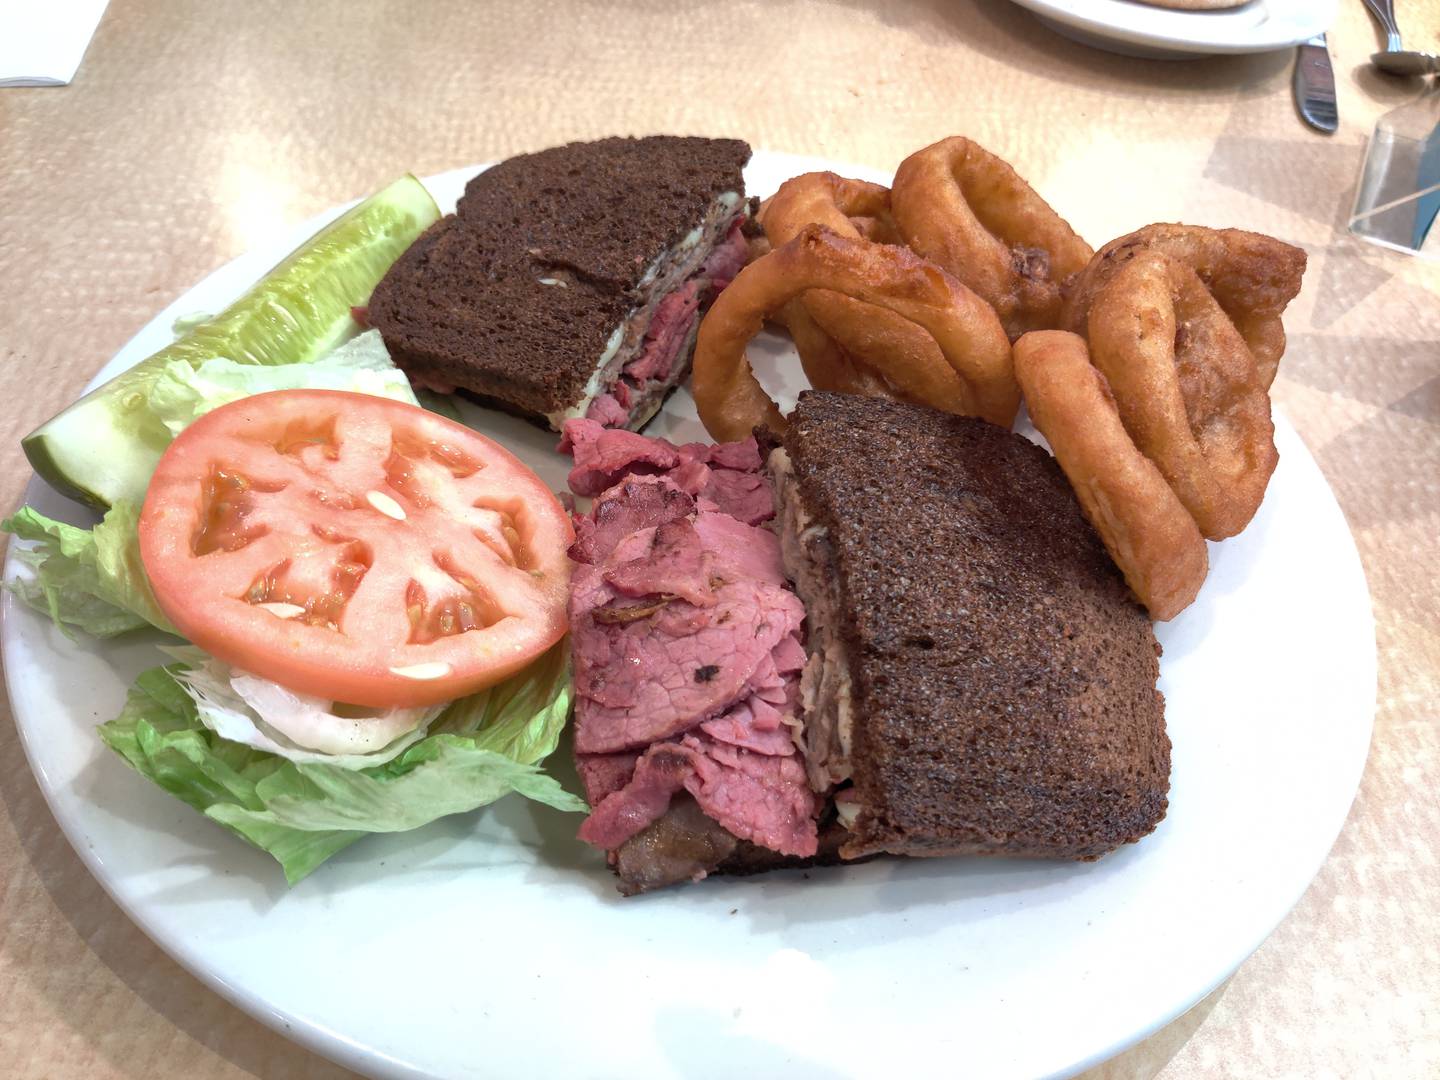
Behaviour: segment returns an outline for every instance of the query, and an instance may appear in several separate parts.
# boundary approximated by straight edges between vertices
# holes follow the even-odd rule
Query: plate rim
[[[1210,13],[1173,10],[1163,13],[1178,19],[1195,19],[1193,26],[1198,36],[1182,37],[1136,30],[1113,18],[1076,11],[1066,0],[1011,0],[1016,4],[1030,11],[1043,21],[1050,20],[1080,32],[1121,43],[1171,54],[1171,58],[1213,55],[1250,55],[1292,48],[1327,30],[1333,23],[1338,12],[1338,0],[1320,0],[1312,5],[1299,0],[1284,0],[1292,11],[1311,15],[1310,21],[1281,36],[1252,40],[1207,36],[1200,32],[1208,30],[1204,21]],[[1273,5],[1277,0],[1253,0],[1265,6]]]
[[[190,943],[169,934],[119,891],[121,884],[85,837],[83,823],[61,811],[57,803],[58,789],[50,782],[36,750],[30,725],[20,723],[12,677],[20,636],[11,613],[27,609],[6,589],[0,603],[0,650],[5,672],[5,690],[26,759],[48,808],[88,872],[131,921],[165,953],[229,1003],[310,1051],[368,1076],[379,1067],[386,1075],[429,1076],[371,1046],[360,1046],[309,1017],[277,1009],[241,985],[229,982]],[[1364,656],[1364,681],[1370,691],[1364,722],[1365,751],[1354,766],[1346,808],[1317,865],[1277,917],[1245,950],[1243,956],[1179,1008],[1159,1016],[1149,1026],[1095,1052],[1052,1075],[1069,1075],[1109,1059],[1178,1019],[1233,974],[1288,916],[1323,867],[1350,814],[1368,759],[1373,736],[1378,676],[1373,601],[1353,533],[1333,492],[1299,433],[1276,406],[1277,435],[1282,428],[1304,452],[1342,526],[1347,556],[1352,559],[1365,593],[1369,647]],[[332,207],[281,230],[212,270],[165,305],[102,366],[86,387],[86,392],[101,381],[119,357],[185,299],[242,260],[260,261],[257,256],[279,250],[281,242],[310,234],[359,199]],[[757,149],[755,154],[802,170],[819,166],[846,170],[849,175],[886,177],[886,170],[847,164],[829,158]],[[428,187],[478,172],[486,165],[461,166],[421,178]],[[5,577],[8,581],[16,568],[13,537],[5,552]],[[48,488],[33,472],[25,490],[25,506],[35,490]]]

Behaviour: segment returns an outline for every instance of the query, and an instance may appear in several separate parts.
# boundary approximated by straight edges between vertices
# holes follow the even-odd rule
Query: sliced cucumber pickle
[[[195,367],[218,356],[242,363],[271,365],[314,362],[356,332],[350,308],[364,304],[389,267],[440,214],[432,196],[415,177],[407,175],[349,210],[310,238],[221,314],[194,327],[176,341],[80,399],[26,437],[21,444],[35,472],[63,493],[102,509],[121,499],[139,502],[171,434],[148,407],[148,386],[169,363],[180,359]]]

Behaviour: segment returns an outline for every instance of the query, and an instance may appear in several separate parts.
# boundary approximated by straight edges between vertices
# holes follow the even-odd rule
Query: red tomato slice
[[[259,394],[216,409],[187,428],[165,452],[150,484],[138,527],[142,559],[161,609],[187,639],[227,663],[306,694],[369,707],[415,706],[460,698],[507,677],[534,659],[565,634],[571,523],[555,496],[534,473],[495,441],[417,407],[371,396],[334,391],[300,390]]]

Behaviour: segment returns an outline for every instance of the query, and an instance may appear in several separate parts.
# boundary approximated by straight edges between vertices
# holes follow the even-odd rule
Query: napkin
[[[0,0],[0,87],[21,86],[66,86],[73,78],[109,0]]]

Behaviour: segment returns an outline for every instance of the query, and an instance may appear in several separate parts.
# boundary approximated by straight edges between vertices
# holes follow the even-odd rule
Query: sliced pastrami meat
[[[605,603],[571,613],[576,695],[576,750],[585,754],[636,748],[670,737],[716,715],[741,698],[754,675],[783,638],[800,629],[804,609],[793,593],[761,582],[727,582],[715,590],[715,605],[701,609],[677,599],[638,619],[606,622],[595,619],[596,614],[611,610]],[[604,597],[604,588],[586,591],[587,604]]]
[[[671,797],[683,788],[693,796],[702,810],[736,836],[787,855],[808,856],[817,852],[816,798],[805,783],[804,767],[793,757],[761,754],[718,742],[704,734],[691,734],[676,742],[664,742],[651,747],[640,757],[631,780],[623,789],[606,797],[581,827],[580,838],[601,848],[615,849],[661,816],[669,806]]]
[[[688,517],[696,509],[693,498],[667,481],[644,478],[624,481],[607,493],[607,497],[598,501],[591,514],[576,520],[576,540],[569,550],[570,559],[589,566],[603,563],[615,548],[629,535],[671,521]]]
[[[627,893],[702,876],[733,850],[736,838],[788,855],[808,857],[816,853],[818,804],[797,749],[804,610],[785,577],[778,537],[759,524],[774,516],[774,503],[754,439],[718,446],[682,445],[609,430],[583,419],[566,424],[565,445],[576,457],[570,483],[577,494],[596,496],[591,512],[578,518],[570,603],[571,637],[575,677],[575,749],[592,814],[581,829],[582,839],[606,849]],[[702,815],[721,831],[680,819]]]
[[[650,595],[676,597],[698,607],[712,607],[716,600],[708,569],[713,558],[707,556],[697,532],[688,519],[666,521],[656,528],[648,551],[605,571],[604,580],[622,594],[631,597],[642,597]]]

